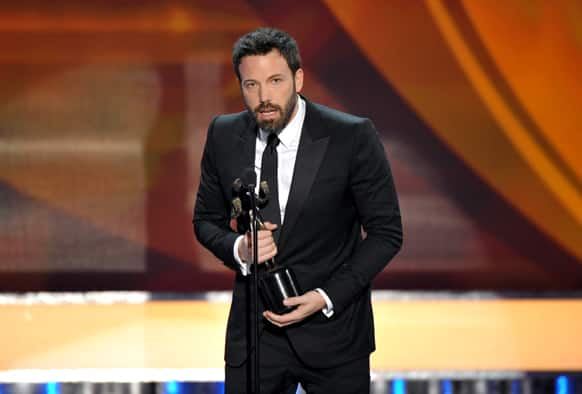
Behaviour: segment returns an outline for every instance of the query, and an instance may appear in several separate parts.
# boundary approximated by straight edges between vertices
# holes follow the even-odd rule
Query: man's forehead
[[[278,50],[274,49],[266,54],[248,55],[242,58],[239,68],[242,79],[261,77],[268,77],[277,74],[290,74],[291,70],[285,59]]]

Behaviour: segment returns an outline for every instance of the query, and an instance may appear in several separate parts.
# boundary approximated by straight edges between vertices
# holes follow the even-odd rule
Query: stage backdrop
[[[403,250],[376,280],[375,288],[414,289],[574,290],[582,288],[582,38],[582,2],[516,0],[511,2],[374,0],[363,2],[330,0],[283,2],[258,0],[166,2],[154,0],[64,1],[20,0],[0,4],[0,290],[5,291],[139,289],[177,291],[229,290],[233,274],[199,245],[193,235],[191,220],[207,126],[214,115],[243,110],[239,87],[230,63],[231,44],[243,33],[264,25],[282,28],[296,37],[302,51],[306,80],[304,92],[309,99],[374,120],[392,166],[401,204],[405,235]]]

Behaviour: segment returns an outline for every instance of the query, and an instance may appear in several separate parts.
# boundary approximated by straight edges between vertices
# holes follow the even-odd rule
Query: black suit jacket
[[[371,121],[340,112],[306,100],[306,114],[299,145],[291,189],[278,242],[277,264],[291,266],[303,291],[321,288],[327,293],[334,305],[334,315],[329,319],[319,312],[297,324],[286,328],[287,334],[297,353],[304,362],[315,367],[330,367],[370,354],[375,348],[370,292],[371,281],[400,249],[402,241],[402,226],[397,198],[389,165],[377,133]],[[232,182],[247,168],[254,166],[257,125],[247,111],[216,117],[210,124],[201,165],[201,178],[194,215],[194,227],[198,240],[228,266],[237,272],[227,330],[225,361],[231,365],[240,365],[246,358],[246,286],[249,279],[241,275],[233,254],[233,246],[237,236],[229,227]]]

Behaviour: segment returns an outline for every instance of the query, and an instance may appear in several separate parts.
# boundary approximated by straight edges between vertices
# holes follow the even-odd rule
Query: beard
[[[268,133],[273,133],[278,134],[286,127],[290,120],[297,103],[297,95],[294,88],[293,93],[284,106],[284,108],[276,104],[270,102],[266,102],[261,104],[252,110],[249,109],[260,129]],[[275,111],[279,113],[279,118],[264,120],[259,119],[259,113],[262,111]]]

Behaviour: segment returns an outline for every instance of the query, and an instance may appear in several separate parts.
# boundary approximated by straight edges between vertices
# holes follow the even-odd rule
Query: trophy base
[[[283,300],[284,300],[290,297],[295,297],[300,295],[299,289],[293,273],[288,267],[278,267],[267,272],[260,280],[260,286],[261,294],[265,303],[265,308],[277,314],[284,314],[292,311],[296,307],[290,307],[283,304]]]

